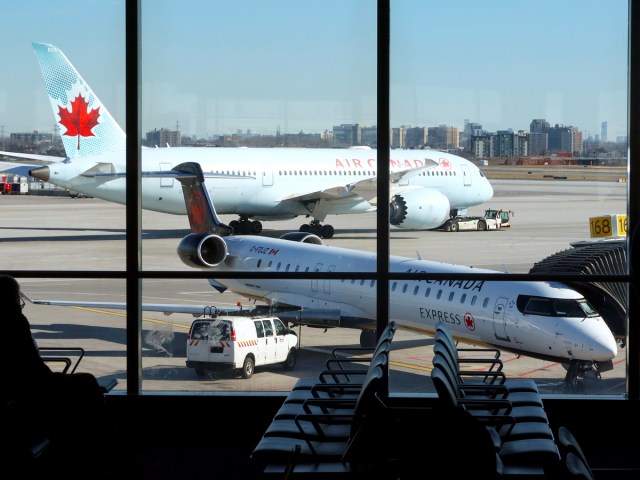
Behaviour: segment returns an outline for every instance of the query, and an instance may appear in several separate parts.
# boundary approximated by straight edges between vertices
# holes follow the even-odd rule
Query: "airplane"
[[[520,355],[561,363],[567,368],[566,382],[572,382],[588,373],[600,378],[600,373],[612,369],[617,350],[616,340],[605,321],[581,294],[559,282],[529,281],[494,281],[467,279],[444,280],[428,278],[431,273],[466,274],[503,272],[390,255],[389,271],[425,274],[421,280],[391,280],[390,287],[389,321],[395,320],[401,328],[434,336],[437,322],[446,322],[457,340],[484,346],[488,345]],[[253,272],[268,273],[289,272],[376,272],[377,264],[375,253],[330,246],[317,236],[307,232],[289,232],[278,238],[253,235],[232,235],[232,227],[221,222],[206,187],[204,174],[197,163],[189,162],[173,168],[177,179],[182,184],[191,230],[178,244],[177,253],[185,265],[214,272]],[[369,346],[376,343],[376,279],[340,279],[338,275],[330,279],[237,278],[209,279],[209,284],[220,293],[228,290],[254,301],[257,306],[250,312],[276,315],[293,326],[302,325],[321,328],[341,327],[361,329],[360,345]],[[142,309],[169,313],[181,312],[199,316],[205,315],[214,307],[142,304]],[[126,304],[107,302],[72,302],[28,299],[31,303],[108,308],[126,308]]]
[[[162,174],[183,162],[197,162],[204,169],[208,189],[216,192],[216,207],[220,215],[238,215],[238,220],[230,221],[235,233],[261,234],[263,221],[288,220],[302,215],[313,220],[300,226],[300,231],[312,233],[330,239],[336,232],[331,224],[322,224],[328,215],[361,213],[375,211],[377,203],[377,151],[366,147],[334,149],[280,148],[145,148],[141,153],[142,185],[142,209],[173,214],[186,214],[180,183]],[[11,157],[51,162],[47,165],[0,162],[0,171],[4,169],[9,173],[28,174],[43,181],[89,196],[123,204],[126,199],[126,176],[125,133],[61,50],[53,45],[33,42],[53,111],[65,147],[66,159],[5,151],[0,154]],[[432,229],[440,227],[450,216],[464,215],[469,207],[489,201],[493,196],[493,189],[483,172],[473,163],[457,155],[433,150],[397,150],[391,150],[390,173],[390,224],[401,229]]]

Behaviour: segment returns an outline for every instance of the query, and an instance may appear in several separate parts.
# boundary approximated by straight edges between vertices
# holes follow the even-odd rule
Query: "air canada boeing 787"
[[[399,327],[432,335],[438,322],[446,322],[456,338],[471,344],[488,345],[535,358],[563,363],[568,369],[567,381],[571,381],[587,372],[599,373],[613,368],[612,360],[617,354],[616,341],[605,321],[581,294],[559,282],[478,280],[470,278],[468,274],[501,272],[392,255],[389,259],[390,273],[419,273],[420,279],[394,280],[390,282],[389,320],[397,320]],[[337,327],[361,329],[361,345],[370,345],[376,342],[376,279],[341,279],[338,272],[376,272],[377,264],[375,253],[328,246],[317,236],[310,233],[290,232],[279,238],[251,235],[230,235],[232,229],[220,221],[204,183],[204,177],[199,164],[187,163],[174,168],[175,176],[182,185],[192,232],[181,241],[176,251],[187,266],[218,272],[261,273],[261,278],[210,278],[209,284],[220,293],[228,290],[256,302],[254,312],[274,314],[292,324],[326,328]],[[143,310],[206,315],[213,308],[201,305],[162,305],[142,304]],[[125,308],[126,305],[107,302],[76,302],[31,300],[40,304],[116,308]],[[269,278],[262,274],[311,273],[307,278]],[[459,279],[436,279],[433,274],[461,274]],[[336,274],[335,278],[313,278],[316,272]]]
[[[209,190],[216,193],[216,207],[219,214],[239,215],[231,224],[235,233],[260,234],[264,220],[288,220],[302,215],[313,219],[299,227],[301,231],[314,233],[324,238],[332,238],[335,229],[329,224],[321,225],[329,214],[354,214],[374,211],[377,204],[377,150],[366,148],[331,149],[293,148],[178,148],[143,148],[141,161],[142,177],[142,208],[172,214],[186,214],[180,183],[162,174],[183,162],[197,162],[202,166]],[[116,203],[125,203],[125,178],[126,172],[125,133],[61,50],[52,45],[34,42],[33,47],[40,65],[46,88],[67,155],[43,166],[0,162],[0,168],[9,172],[28,173],[37,178],[77,192]],[[409,229],[431,229],[440,227],[451,215],[464,214],[469,207],[489,201],[493,195],[493,189],[481,170],[471,162],[459,156],[433,150],[392,150],[390,166],[390,222],[395,227]],[[1,152],[8,156],[42,161],[42,156]]]

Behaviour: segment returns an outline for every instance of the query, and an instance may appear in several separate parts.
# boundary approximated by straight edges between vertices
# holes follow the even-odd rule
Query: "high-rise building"
[[[601,142],[605,143],[608,141],[607,136],[607,121],[605,121],[601,123]]]

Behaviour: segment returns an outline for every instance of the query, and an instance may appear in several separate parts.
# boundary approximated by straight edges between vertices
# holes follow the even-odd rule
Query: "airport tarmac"
[[[495,191],[493,202],[469,209],[470,215],[481,215],[485,208],[500,208],[513,210],[512,226],[498,231],[473,232],[415,231],[390,228],[390,250],[393,254],[494,269],[514,273],[526,273],[534,263],[569,247],[572,242],[589,240],[589,217],[627,213],[627,184],[614,182],[492,180]],[[123,206],[91,198],[0,195],[0,237],[2,270],[83,270],[116,271],[125,269],[126,236],[125,210]],[[359,345],[359,331],[344,329],[320,330],[305,327],[299,330],[302,348],[296,368],[288,373],[278,366],[261,369],[249,380],[223,375],[202,380],[185,366],[186,333],[193,318],[183,315],[164,316],[160,313],[145,312],[143,316],[143,390],[148,391],[287,391],[300,376],[318,375],[332,347],[339,345]],[[35,336],[40,346],[83,346],[87,353],[79,368],[100,376],[113,376],[119,380],[116,390],[126,389],[125,332],[125,311],[26,305],[25,313],[33,324]],[[142,267],[150,271],[190,271],[177,258],[175,246],[188,231],[187,217],[142,211]],[[432,340],[426,336],[398,331],[392,358],[391,390],[405,393],[431,392],[429,378]],[[24,291],[33,298],[125,301],[124,281],[118,280],[41,278],[20,278]],[[218,294],[202,279],[176,280],[154,279],[143,281],[143,302],[205,304],[223,306],[249,302],[230,293]],[[377,242],[375,214],[329,216],[336,230],[336,235],[325,243],[342,247],[375,251]],[[566,373],[562,365],[520,357],[503,352],[507,375],[537,377],[544,393],[564,393],[557,387]],[[582,386],[588,394],[624,394],[626,351],[620,348],[612,371],[603,373],[601,379],[585,381]],[[287,231],[295,230],[309,219],[298,218],[288,221],[264,223],[264,234],[277,236]]]

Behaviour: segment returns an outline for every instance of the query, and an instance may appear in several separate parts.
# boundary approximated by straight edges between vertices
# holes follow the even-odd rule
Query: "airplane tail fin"
[[[31,42],[39,63],[46,88],[65,149],[66,155],[70,158],[126,150],[126,135],[121,128],[61,50],[50,44]]]
[[[176,166],[172,169],[177,173],[177,178],[181,183],[191,229],[193,233],[204,234],[213,233],[222,237],[227,236],[232,234],[232,228],[221,221],[216,212],[212,201],[204,185],[204,176],[200,164],[193,162],[186,162]]]

